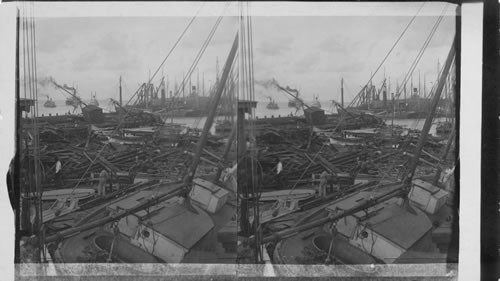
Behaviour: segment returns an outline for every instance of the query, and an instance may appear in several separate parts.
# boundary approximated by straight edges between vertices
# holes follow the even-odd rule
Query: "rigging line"
[[[222,15],[214,27],[213,31],[206,42],[204,43],[206,43],[202,48],[202,50],[200,50],[199,56],[198,56],[188,72],[188,76],[190,80],[191,78],[191,76],[196,68],[208,45],[213,37],[214,34],[219,25],[222,20]],[[198,127],[201,117],[197,117],[199,118],[195,120],[198,122],[194,123],[197,125],[194,127]]]
[[[432,99],[436,93],[435,91],[437,86],[436,87],[437,83],[434,84],[429,93],[429,98]],[[408,148],[411,140],[412,139],[408,137],[404,145],[404,148]],[[414,125],[415,129],[416,127],[419,123],[422,120],[418,119],[417,119]],[[444,69],[444,65],[443,65],[440,70],[439,72],[442,76],[444,73],[443,74]],[[406,175],[408,171],[408,166],[404,171],[404,175]],[[449,74],[450,73],[446,74],[449,75]],[[453,64],[453,61],[452,62]]]
[[[190,21],[180,35],[159,66],[154,73],[149,79],[150,84],[152,80],[163,66],[163,65],[170,56],[184,36],[187,31],[198,16],[205,4],[204,1],[202,5],[200,8],[197,12],[191,19]],[[139,91],[142,87],[142,84],[136,91],[126,104],[127,105],[131,102],[133,98],[137,95]]]
[[[80,183],[87,172],[88,172],[99,156],[104,150],[106,146],[106,145],[102,147],[102,148],[98,153],[95,158],[90,164],[88,168],[86,170],[73,189],[71,194],[73,194],[76,188]],[[201,10],[201,7],[200,9],[197,14],[196,14],[183,32],[181,36],[178,40],[174,46],[175,47],[183,36],[188,28],[197,16],[198,14]],[[129,113],[127,111],[125,115],[120,121],[120,122],[114,131],[117,131],[122,123],[124,122],[125,118]],[[160,69],[162,65],[160,65],[154,75],[149,79],[149,84],[151,81],[158,72]],[[167,56],[162,63],[163,64],[169,56],[171,52],[167,55]],[[141,88],[141,87],[135,92],[134,96],[138,93]],[[132,96],[131,99],[126,103],[128,104],[133,98]],[[226,7],[227,9],[227,4]]]
[[[183,37],[184,35],[197,17],[200,12],[204,6],[205,4],[205,2],[204,1],[202,5],[200,8],[190,21],[186,27],[181,34],[181,35],[175,43],[167,55],[154,73],[150,78],[149,82],[150,84],[152,80],[160,70],[164,64],[176,47]]]
[[[367,85],[371,82],[373,78],[380,69],[394,49],[408,29],[422,9],[426,3],[427,2],[423,2],[423,3],[407,25],[406,26],[402,32],[389,51],[379,65],[368,81],[363,88],[363,89],[367,87]],[[348,107],[349,107],[353,106],[357,98],[358,99],[363,90],[361,90],[351,102]]]
[[[318,151],[314,156],[312,159],[313,160],[308,162],[310,162],[307,167],[306,167],[301,175],[298,180],[297,179],[294,185],[285,198],[285,203],[288,199],[288,198],[297,186],[300,181],[303,177],[309,168],[310,168],[314,161],[320,153],[324,147],[325,145],[326,144],[322,144],[322,145]]]
[[[41,238],[39,242],[40,244],[40,250],[42,254],[43,260],[46,261],[46,252],[44,249],[44,240],[45,238],[44,231],[42,231],[43,221],[42,213],[43,214],[41,198],[43,191],[40,185],[40,167],[38,162],[40,158],[39,141],[39,133],[38,122],[35,117],[35,153],[35,179],[38,196],[38,207],[39,232],[42,232]],[[33,69],[34,79],[33,83],[34,93],[36,100],[38,100],[37,79],[37,74],[36,35],[35,18],[34,3],[31,3],[32,12],[31,21],[31,28],[32,41]],[[36,103],[35,108],[35,115],[38,116],[39,111],[38,107],[38,103]]]
[[[442,13],[434,25],[431,31],[419,52],[416,57],[410,68],[411,70],[413,66],[413,70],[410,72],[412,73],[407,73],[407,75],[404,80],[403,79],[405,85],[407,84],[417,65],[424,53],[426,49],[433,37],[438,27],[441,22],[447,7],[444,8],[446,9],[443,9]],[[400,94],[402,93],[398,93],[398,97]]]
[[[213,32],[209,38],[207,38],[206,44],[202,50],[200,50],[200,55],[197,59],[197,60],[190,70],[188,75],[191,76],[205,51],[212,38],[215,33],[217,28],[222,20],[222,15],[219,19],[218,23],[214,26]],[[201,117],[195,120],[197,121],[195,127],[198,127],[200,120],[201,122]],[[211,100],[209,103],[210,104],[213,106],[214,101],[213,100],[212,101],[213,97],[212,95]],[[224,86],[226,88],[228,85],[229,84],[227,80],[226,83]],[[232,66],[233,64],[234,66],[234,60],[233,63],[230,67],[231,70]]]
[[[412,63],[403,81],[402,85],[404,85],[404,87],[400,87],[397,91],[395,96],[393,100],[399,98],[408,81],[410,78],[428,46],[434,35],[438,27],[442,20],[447,9],[447,7],[445,6],[440,16],[436,22],[431,30],[419,52]],[[414,125],[415,128],[421,120],[417,119]]]
[[[149,81],[151,81],[157,73],[168,58],[180,41],[184,36],[186,32],[192,24],[197,17],[204,5],[205,4],[203,4],[195,15],[191,20],[183,31],[178,39],[158,68],[150,79]],[[71,195],[73,194],[76,189],[76,187],[80,184],[84,177],[88,172],[95,162],[99,156],[104,150],[106,148],[107,144],[106,143],[98,153],[94,159],[90,164],[82,176],[78,181],[73,188]],[[121,118],[119,123],[114,130],[113,133],[117,132],[129,114],[129,111],[126,111],[123,117]],[[126,104],[127,105],[131,102],[134,97],[135,96],[140,92],[138,91],[142,88],[142,84],[128,101]]]
[[[197,54],[193,63],[190,67],[187,74],[183,78],[181,85],[177,90],[174,96],[174,97],[178,97],[181,91],[185,86],[188,78],[190,78],[199,61],[203,55],[208,45],[212,39],[221,21],[224,16],[226,10],[230,3],[227,3],[222,12],[221,16],[219,16],[216,22],[209,33],[209,34],[202,45],[202,46]]]
[[[427,39],[419,54],[415,59],[414,63],[412,66],[414,65],[413,69],[409,75],[407,74],[408,80],[411,75],[415,69],[418,63],[423,55],[424,52],[431,40],[436,31],[438,26],[441,21],[444,14],[447,8],[446,6],[440,17],[437,21]],[[412,125],[413,129],[417,127],[421,120],[417,119]],[[406,144],[405,142],[405,146],[409,146],[410,139],[408,138]],[[399,93],[397,93],[396,97],[400,97],[401,93],[400,91]],[[431,94],[432,92],[433,88],[432,90],[431,88]],[[432,94],[429,95],[433,96]],[[442,71],[443,70],[439,71],[442,72]],[[406,83],[408,82],[407,80]],[[435,84],[433,87],[434,88]],[[406,170],[405,173],[406,175]]]
[[[22,9],[22,20],[20,20],[21,24],[20,28],[22,29],[22,33],[20,37],[20,41],[22,38],[23,58],[23,83],[24,99],[28,98],[27,83],[27,61],[26,56],[27,58],[26,43],[26,33],[25,10],[25,2],[23,2]],[[24,147],[27,151],[26,155],[25,155],[23,160],[27,162],[27,166],[25,170],[26,175],[28,179],[28,185],[25,189],[25,193],[26,195],[33,191],[32,181],[30,180],[31,170],[31,166],[29,158],[29,154],[28,141],[26,138],[24,143],[25,143]],[[26,118],[32,116],[32,112],[25,114]]]
[[[403,81],[402,85],[406,85],[408,82],[415,69],[428,46],[434,35],[438,27],[442,20],[445,10],[443,10],[443,13],[438,19],[434,25],[432,29],[430,34],[429,34],[419,52],[416,57],[412,63],[412,64]],[[402,87],[398,88],[400,89],[396,89],[400,92],[397,92],[396,97],[400,96],[402,91]]]
[[[178,97],[181,91],[181,89],[184,89],[186,85],[188,78],[190,78],[194,70],[199,62],[212,38],[221,21],[223,16],[221,14],[217,20],[215,24],[212,28],[207,38],[198,52],[193,63],[190,67],[187,74],[184,76],[181,85],[177,90],[173,97],[173,100]],[[168,108],[170,110],[173,106],[174,102],[172,102]]]
[[[255,89],[254,66],[253,38],[253,28],[252,17],[249,15],[247,15],[248,25],[249,46],[250,64],[250,97],[252,102],[255,98]],[[250,118],[252,119],[251,126],[251,131],[250,131],[252,142],[254,142],[254,147],[256,147],[255,125],[253,121],[255,120],[255,111],[251,110]],[[262,229],[260,226],[260,207],[261,206],[257,205],[256,214],[257,219],[258,217],[258,240],[261,241],[262,235]],[[260,196],[261,192],[261,186],[254,182],[254,194]],[[258,254],[259,254],[260,261],[264,261],[264,256],[263,249],[259,248]],[[248,7],[249,3],[247,1],[247,13],[249,13],[249,9]],[[262,168],[256,157],[257,163],[262,170]],[[255,151],[253,156],[257,157],[257,153]],[[260,241],[258,244],[261,245]]]

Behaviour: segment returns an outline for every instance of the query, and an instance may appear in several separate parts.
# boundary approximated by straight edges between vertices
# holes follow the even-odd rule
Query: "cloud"
[[[293,38],[291,37],[285,37],[283,38],[276,38],[273,40],[267,40],[263,41],[259,47],[256,49],[263,55],[270,56],[274,56],[279,55],[286,51],[290,50],[290,46],[293,42]]]
[[[346,63],[338,65],[335,68],[335,72],[347,73],[348,72],[360,72],[364,70],[366,66],[365,67],[365,63],[361,60],[357,60],[349,63]]]
[[[348,54],[323,56],[320,69],[318,70],[325,72],[336,72],[340,73],[355,72],[362,72],[366,67],[366,60],[362,55],[355,56],[349,53]]]
[[[321,42],[318,46],[319,49],[324,52],[337,53],[345,54],[354,49],[359,45],[359,42],[353,42],[349,39],[342,36],[329,36]]]
[[[314,52],[304,56],[300,59],[294,64],[293,68],[296,73],[301,74],[309,72],[313,70],[313,67],[318,65],[320,61],[320,55],[318,52]]]
[[[53,28],[54,32],[50,32],[50,36],[45,36],[38,34],[36,36],[36,44],[37,52],[54,53],[61,50],[69,45],[69,41],[72,39],[73,35],[71,31],[67,29]]]
[[[83,72],[91,69],[96,66],[99,62],[100,60],[100,56],[95,52],[87,52],[77,57],[72,64],[72,68],[74,71]]]
[[[104,34],[98,42],[97,47],[101,50],[108,52],[115,52],[113,51],[124,49],[124,47],[127,41],[127,37],[126,35],[115,32],[109,32],[105,34]]]
[[[438,17],[422,17],[421,21],[427,21],[426,24],[422,24],[413,26],[413,28],[408,30],[407,35],[403,38],[402,43],[402,47],[406,50],[420,50],[422,47],[427,37],[431,32],[433,25],[437,22]],[[427,48],[436,48],[448,46],[451,46],[452,41],[455,29],[454,22],[454,17],[444,17],[438,27],[429,44]]]
[[[92,71],[98,68],[102,70],[120,71],[121,70],[132,69],[139,66],[141,62],[136,54],[132,51],[133,47],[129,44],[127,35],[118,33],[106,33],[99,39],[93,48],[78,56],[72,64],[72,69],[79,72]]]

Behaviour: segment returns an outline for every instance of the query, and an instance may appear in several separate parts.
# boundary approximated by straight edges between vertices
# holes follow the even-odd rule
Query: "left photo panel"
[[[15,97],[16,148],[7,177],[9,198],[15,214],[16,238],[15,262],[19,264],[44,263],[94,263],[235,264],[237,242],[236,163],[236,134],[238,75],[238,17],[230,14],[233,4],[186,3],[168,11],[163,17],[159,11],[150,16],[140,10],[107,11],[107,15],[93,16],[92,5],[87,5],[84,13],[74,8],[64,15],[64,3],[58,3],[48,8],[43,4],[24,3],[18,5],[16,21]]]

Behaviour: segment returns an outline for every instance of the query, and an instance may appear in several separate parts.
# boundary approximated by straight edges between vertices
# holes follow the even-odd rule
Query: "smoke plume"
[[[261,86],[267,89],[272,89],[277,90],[279,86],[278,82],[273,78],[269,80],[256,80],[255,82],[256,84]]]
[[[62,85],[62,86],[58,83],[56,81],[52,76],[50,76],[40,79],[38,79],[38,83],[42,86],[45,87],[51,86],[55,88],[60,88],[73,91],[73,94],[77,95],[76,94],[76,89],[73,87],[68,86],[65,84]]]

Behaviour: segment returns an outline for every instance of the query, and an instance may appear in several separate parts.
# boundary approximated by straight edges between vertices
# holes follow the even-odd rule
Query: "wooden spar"
[[[415,151],[415,156],[410,164],[409,171],[405,176],[404,180],[410,182],[413,177],[422,152],[422,149],[427,139],[427,136],[430,130],[437,106],[440,99],[441,94],[443,90],[446,78],[449,72],[456,52],[456,48],[455,44],[456,40],[456,34],[449,53],[447,58],[445,64],[442,75],[440,77],[436,91],[433,98],[429,114],[422,129],[420,138]]]
[[[446,147],[441,156],[441,160],[444,161],[446,158],[448,154],[455,137],[456,129],[455,131],[455,126],[453,126],[452,131],[448,139]],[[441,172],[439,168],[436,172],[432,183],[435,185],[438,183]]]
[[[433,155],[426,151],[422,149],[422,153],[423,153],[433,159],[439,162],[441,162],[441,159],[436,156]],[[413,147],[416,147],[416,145],[412,143],[408,144]]]
[[[208,159],[204,157],[200,156],[200,160],[209,164],[215,167],[219,167],[220,166],[219,164]],[[185,153],[194,157],[195,155],[194,153],[187,151]]]
[[[205,153],[217,160],[221,162],[224,160],[220,157],[212,153],[206,149],[204,147],[203,152]]]
[[[201,153],[208,139],[208,134],[214,120],[219,102],[232,66],[238,47],[238,33],[235,38],[230,52],[223,70],[223,73],[221,79],[221,83],[217,83],[217,90],[213,98],[212,106],[209,110],[207,118],[204,125],[203,132],[200,138],[196,148],[195,155],[189,170],[184,181],[186,183],[190,183],[194,177],[196,170],[200,160]]]
[[[366,209],[373,206],[397,196],[404,194],[403,188],[403,184],[401,186],[395,189],[372,199],[370,199],[350,209],[344,211],[338,214],[333,216],[329,216],[300,226],[290,228],[282,231],[276,232],[274,234],[264,237],[261,242],[263,244],[282,239],[292,236],[296,234],[316,227],[321,226],[329,222],[332,222]],[[250,236],[247,241],[251,244],[255,244],[255,236]]]
[[[431,166],[431,167],[439,169],[439,168],[438,164],[435,164],[422,158],[419,158],[418,161],[427,165]],[[408,153],[409,152],[405,152],[402,154],[410,157],[413,159],[415,157],[414,154]],[[441,162],[440,160],[439,162]]]
[[[233,143],[236,136],[237,128],[237,123],[234,123],[233,126],[228,142],[223,154],[222,159],[224,161],[226,161],[229,153],[231,149]],[[220,178],[222,171],[222,166],[218,166],[217,169],[216,173],[213,180],[217,182]]]
[[[74,234],[88,230],[120,219],[130,214],[135,213],[139,211],[174,197],[179,196],[185,193],[184,186],[182,186],[166,194],[160,196],[156,198],[153,198],[128,210],[123,211],[119,212],[114,215],[110,216],[82,225],[78,227],[74,227],[60,232],[51,236],[47,237],[44,242],[47,243],[54,242]]]

